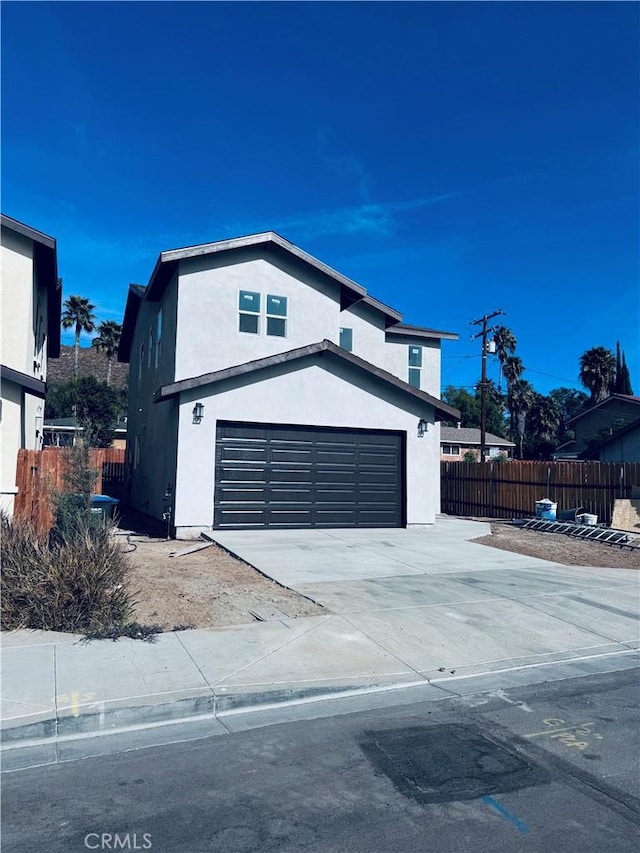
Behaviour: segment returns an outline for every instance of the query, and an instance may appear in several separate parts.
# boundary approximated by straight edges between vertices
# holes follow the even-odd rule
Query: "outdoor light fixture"
[[[203,418],[204,409],[204,405],[198,401],[194,406],[192,414],[193,414],[193,424],[200,424]]]
[[[428,427],[428,423],[425,419],[420,419],[418,423],[418,429],[417,434],[419,438],[422,438],[427,431]]]

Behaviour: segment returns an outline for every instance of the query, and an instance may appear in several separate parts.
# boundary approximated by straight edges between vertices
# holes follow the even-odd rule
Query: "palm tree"
[[[120,341],[122,330],[122,325],[112,320],[108,320],[100,323],[97,330],[99,335],[92,340],[92,346],[96,348],[99,352],[105,353],[107,360],[107,370],[106,385],[110,385],[113,358],[117,353]]]
[[[610,388],[615,380],[616,361],[614,355],[610,350],[600,346],[585,351],[580,358],[580,369],[579,378],[584,387],[590,392],[592,404],[596,404],[606,399],[610,392]]]
[[[507,404],[509,411],[509,426],[511,435],[515,435],[515,410],[513,406],[512,394],[511,392],[513,387],[520,379],[524,370],[524,366],[522,360],[516,356],[507,356],[503,366],[503,371],[507,384]]]
[[[512,384],[510,390],[510,407],[513,414],[513,419],[517,424],[517,432],[519,448],[519,458],[523,459],[523,446],[527,413],[531,411],[535,398],[535,391],[531,383],[525,380],[517,379]]]
[[[558,403],[550,396],[545,396],[536,392],[533,399],[531,409],[529,413],[529,422],[532,432],[539,438],[550,442],[557,437],[557,433],[562,422],[562,412]]]
[[[512,331],[504,325],[500,325],[495,328],[493,336],[493,341],[495,345],[495,350],[499,363],[499,370],[498,391],[501,392],[501,384],[504,367],[506,361],[515,351],[517,341]]]
[[[80,296],[69,296],[64,304],[65,311],[62,316],[62,326],[66,329],[74,327],[75,334],[74,355],[74,374],[76,379],[78,377],[79,355],[79,341],[81,332],[84,331],[90,334],[95,328],[95,316],[93,313],[95,306],[89,302],[89,300]]]

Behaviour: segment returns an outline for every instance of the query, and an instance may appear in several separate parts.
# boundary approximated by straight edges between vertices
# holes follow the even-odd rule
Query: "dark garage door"
[[[216,454],[214,527],[219,528],[399,527],[404,525],[404,443],[402,433],[390,432],[219,422],[216,433]]]

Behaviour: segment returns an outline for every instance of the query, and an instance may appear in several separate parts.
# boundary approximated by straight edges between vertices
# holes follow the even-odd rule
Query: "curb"
[[[462,697],[493,690],[635,668],[640,665],[637,649],[542,663],[443,678],[383,683],[361,687],[353,685],[339,687],[335,685],[289,688],[269,691],[202,695],[184,698],[167,703],[116,708],[59,717],[2,729],[1,752],[37,745],[54,745],[59,741],[116,734],[134,729],[149,728],[197,719],[223,721],[233,717],[332,701],[372,697],[383,698],[385,694],[396,694],[404,700],[419,701],[420,694],[426,692],[425,701]]]

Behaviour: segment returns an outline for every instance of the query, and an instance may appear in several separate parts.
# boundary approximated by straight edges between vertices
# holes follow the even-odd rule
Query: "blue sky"
[[[122,319],[128,282],[146,283],[159,251],[272,229],[366,287],[372,295],[403,312],[406,322],[459,332],[461,341],[443,345],[443,384],[473,386],[480,371],[479,344],[470,342],[469,321],[498,307],[505,310],[529,379],[542,393],[560,385],[577,386],[578,358],[587,347],[623,343],[635,392],[640,393],[640,304],[638,248],[639,6],[632,3],[2,3],[2,211],[56,237],[65,295],[84,294],[96,304],[100,319]]]

